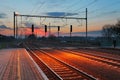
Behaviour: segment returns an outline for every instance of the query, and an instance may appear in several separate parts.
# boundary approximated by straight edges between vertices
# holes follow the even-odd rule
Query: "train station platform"
[[[0,52],[0,80],[47,80],[47,78],[40,68],[38,66],[33,60],[30,56],[28,52],[23,48],[18,48],[14,49],[1,49]]]

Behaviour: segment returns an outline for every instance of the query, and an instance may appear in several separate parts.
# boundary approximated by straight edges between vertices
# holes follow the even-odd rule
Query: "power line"
[[[39,5],[35,12],[36,14],[39,10],[40,12],[40,10],[43,6],[45,3],[44,1],[43,3],[40,4],[42,5]]]
[[[46,2],[39,2],[39,5],[37,2],[37,6],[36,4],[31,11],[31,13],[33,13],[37,11],[36,7],[37,9],[39,6],[39,8]]]
[[[66,19],[67,20],[67,19],[76,19],[77,20],[77,19],[81,19],[86,21],[86,39],[87,39],[87,8],[86,8],[86,17],[83,17],[83,18],[78,18],[78,17],[59,17],[60,16],[56,17],[57,16],[21,15],[21,14],[18,14],[16,15],[14,11],[14,17],[16,17],[16,22],[14,18],[14,24],[16,23],[16,25],[14,25],[15,29],[17,31],[17,17],[35,17],[35,18],[38,17],[38,18],[58,18],[58,19]],[[16,35],[16,38],[18,35]],[[17,34],[17,33],[16,33]]]
[[[105,8],[109,8],[118,4],[120,4],[120,1],[118,1],[113,3],[100,7],[102,8],[95,9],[91,11],[89,11],[89,15],[91,13],[93,13],[99,10],[104,10]]]
[[[70,9],[78,4],[79,4],[80,1],[78,1],[74,3],[73,4],[68,6],[68,7],[64,9],[65,11],[69,9]]]
[[[81,7],[78,9],[72,11],[76,12],[74,11],[79,11],[79,10],[87,7],[90,6],[98,1],[99,0],[93,0],[92,2],[88,3],[88,4]]]
[[[93,0],[92,2],[88,3],[88,4],[83,6],[78,9],[74,10],[70,10],[72,8],[70,6],[72,6],[78,4],[79,2],[73,4],[69,6],[69,7],[65,9],[70,9],[68,10],[72,12],[77,12],[78,14],[83,13],[85,13],[85,11],[81,11],[79,10],[87,7],[90,6],[98,1],[99,0]],[[66,13],[67,15],[67,12]],[[66,15],[65,14],[65,16],[66,16]]]

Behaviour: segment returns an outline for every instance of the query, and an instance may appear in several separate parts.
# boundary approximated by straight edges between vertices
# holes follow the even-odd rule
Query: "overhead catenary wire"
[[[87,17],[80,18],[78,17],[62,17],[56,16],[58,17],[54,16],[45,16],[33,15],[24,15],[20,14],[15,16],[22,17],[20,16],[24,17],[28,17],[26,18],[30,17],[34,18],[33,17],[37,18],[35,17],[39,18],[43,18],[44,20],[42,20],[42,24],[43,22],[47,17],[48,18],[52,18],[65,19],[66,21],[66,25],[67,23],[67,19],[80,19],[87,20]],[[87,9],[86,10],[87,12]],[[87,13],[86,12],[86,14],[87,14]]]
[[[120,12],[118,7],[116,10],[110,10],[106,11],[107,9],[115,6],[120,4],[120,1],[114,1],[116,2],[112,2],[111,4],[108,4],[99,8],[93,10],[88,12],[89,13],[89,17],[90,19],[94,19],[100,17],[100,18],[107,17],[112,18],[108,16],[110,16],[110,15],[119,13]],[[101,20],[104,21],[112,21],[112,19],[108,20],[109,19],[105,20]],[[92,24],[96,24],[94,23],[96,22],[92,23]],[[101,9],[102,11],[100,14]],[[93,16],[91,15],[94,14]],[[95,13],[96,13],[96,14],[95,15]],[[91,23],[91,22],[90,21],[90,23]],[[90,25],[90,24],[89,23],[89,25]]]
[[[103,10],[115,6],[115,5],[120,4],[120,1],[116,1],[113,3],[101,7],[101,8],[98,8],[88,12],[90,16],[92,14],[101,10]],[[114,11],[103,12],[99,14],[99,13],[95,15],[95,13],[93,17],[89,17],[89,18],[95,18],[99,16],[104,16],[107,15],[107,13],[109,14],[113,14],[114,13],[120,12],[116,10],[116,11],[115,10]],[[93,1],[93,5],[96,1],[95,2]],[[79,10],[78,10],[78,13],[79,13]],[[81,8],[82,9],[82,7]],[[105,14],[103,15],[103,14]],[[91,2],[92,3],[92,2]],[[80,9],[80,8],[79,8]],[[77,11],[77,10],[76,11]]]
[[[40,11],[40,10],[42,7],[45,3],[45,1],[43,2],[38,2],[41,4],[36,3],[39,5],[34,6],[30,13],[33,14],[35,14],[39,11]],[[27,20],[30,21],[30,20],[31,19]],[[27,17],[27,19],[28,19],[28,18]],[[39,10],[38,10],[38,9],[39,9]]]
[[[95,9],[91,11],[89,11],[89,15],[91,12],[91,14],[97,11],[101,10],[112,7],[118,4],[120,4],[120,1],[115,2],[104,6],[103,6],[100,8]]]
[[[75,12],[79,12],[77,13],[82,12],[80,10],[82,9],[90,6],[97,2],[99,0],[93,0],[93,1],[79,8],[75,10],[72,11]]]
[[[32,14],[38,11],[38,9],[39,9],[45,4],[45,0],[44,2],[37,2],[36,4],[30,12],[32,13],[30,14]]]
[[[78,5],[80,1],[83,1],[81,0],[79,1],[78,1],[70,5],[69,6],[64,8],[63,11],[70,10],[71,10],[72,7],[77,6],[77,3]]]
[[[41,2],[41,6],[40,4],[37,9],[35,9],[37,10],[33,12],[37,14],[37,12],[39,12],[44,5],[45,3],[44,1],[42,4]]]

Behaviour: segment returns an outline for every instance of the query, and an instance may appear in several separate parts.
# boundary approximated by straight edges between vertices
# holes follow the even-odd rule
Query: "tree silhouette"
[[[109,38],[114,37],[115,38],[119,37],[120,39],[120,20],[118,20],[118,21],[115,25],[111,25],[107,24],[109,25],[104,25],[102,31],[103,36]]]
[[[103,37],[107,38],[108,41],[111,41],[112,40],[113,47],[115,48],[117,44],[117,43],[120,39],[120,21],[119,19],[117,23],[113,25],[109,25],[108,23],[108,25],[104,25],[103,27],[102,34],[103,32]]]

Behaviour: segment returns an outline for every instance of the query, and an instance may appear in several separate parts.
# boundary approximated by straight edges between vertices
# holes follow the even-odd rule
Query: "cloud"
[[[102,31],[100,30],[96,31],[88,31],[88,36],[91,37],[101,37],[102,35]],[[72,32],[72,35],[75,36],[86,36],[86,32]],[[62,35],[69,36],[71,34],[69,33],[61,33]],[[57,33],[56,32],[56,34],[57,34]]]
[[[10,36],[14,35],[13,34],[13,29],[9,27],[8,27],[5,25],[0,25],[0,34]]]
[[[23,24],[27,27],[31,27],[33,23],[31,22],[26,22]]]
[[[0,25],[0,29],[10,29],[11,31],[11,28],[4,25]]]
[[[71,13],[59,12],[49,12],[45,13],[46,15],[51,16],[56,16],[54,17],[59,16],[57,17],[64,16],[74,16],[79,14],[77,13]]]
[[[6,18],[8,16],[4,13],[0,13],[0,18]]]
[[[28,21],[24,23],[24,26],[30,28],[31,28],[32,25],[34,25],[34,28],[39,29],[40,26],[34,23],[29,21],[28,23]]]

